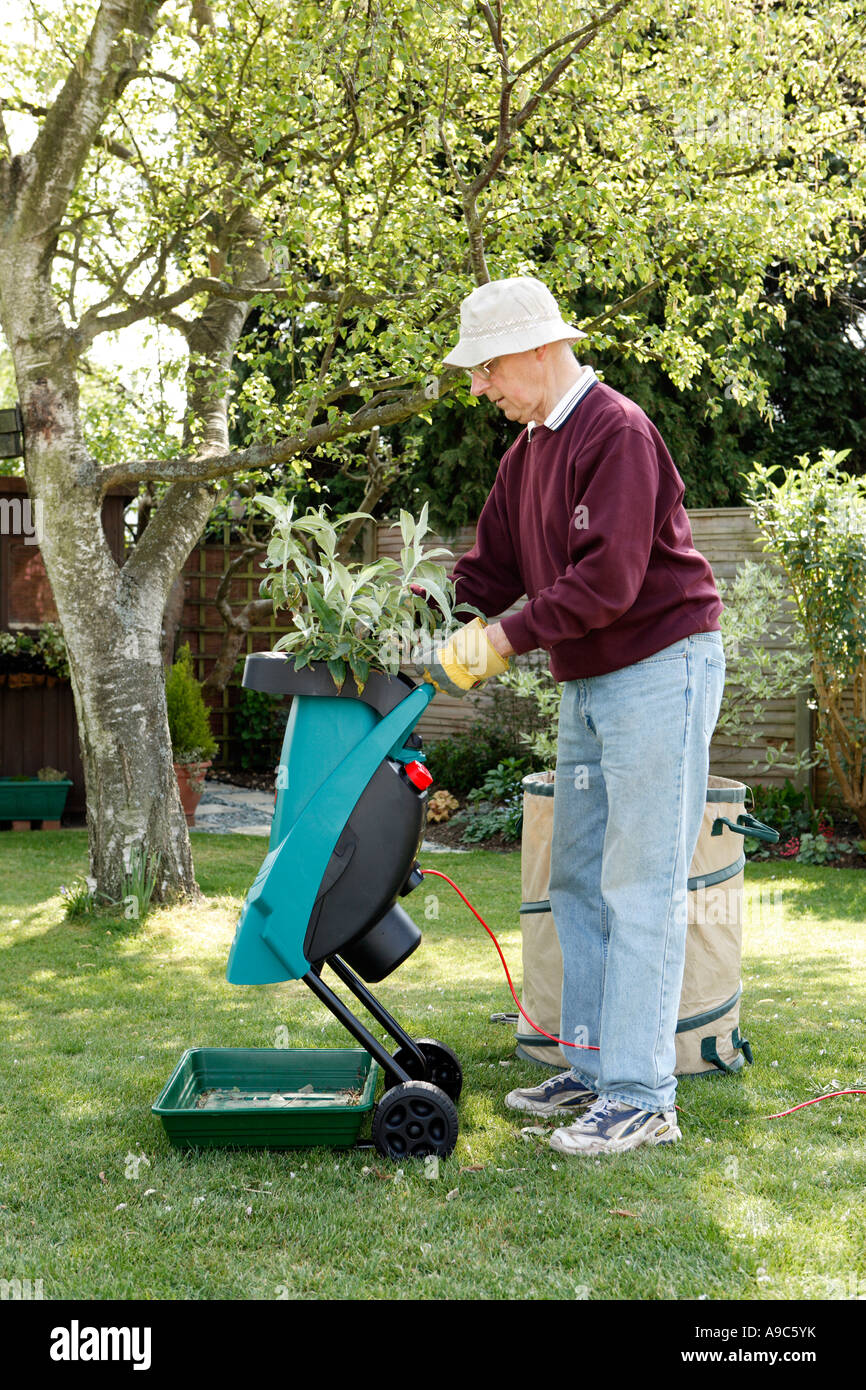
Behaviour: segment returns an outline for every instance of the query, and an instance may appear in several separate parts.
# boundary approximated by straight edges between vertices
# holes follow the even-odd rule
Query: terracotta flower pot
[[[211,760],[191,763],[174,763],[182,806],[185,814],[188,827],[195,827],[195,811],[202,795],[206,773],[211,764]]]

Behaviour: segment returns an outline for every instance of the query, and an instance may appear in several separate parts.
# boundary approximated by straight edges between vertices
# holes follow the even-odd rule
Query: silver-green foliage
[[[374,668],[395,675],[411,654],[404,639],[432,639],[434,632],[443,637],[457,625],[454,613],[466,611],[466,605],[456,608],[453,584],[440,561],[452,553],[441,545],[424,550],[423,540],[428,531],[428,504],[416,520],[408,511],[400,511],[401,550],[399,562],[385,555],[365,564],[337,558],[341,531],[366,514],[354,513],[332,518],[324,505],[295,518],[293,500],[285,503],[260,495],[255,500],[275,519],[265,562],[272,572],[261,582],[260,593],[273,599],[276,609],[290,608],[294,627],[277,642],[276,649],[293,652],[297,669],[324,660],[338,690],[350,671],[360,691]],[[426,598],[412,591],[412,584],[422,588],[439,609],[432,608]]]
[[[552,767],[556,764],[559,709],[562,687],[554,680],[547,666],[523,666],[516,664],[498,678],[498,683],[509,689],[517,696],[530,702],[533,706],[532,727],[529,731],[522,731],[520,737],[534,757],[544,766]]]
[[[720,578],[715,581],[725,605],[720,620],[726,658],[725,691],[715,731],[743,745],[764,742],[760,726],[767,705],[810,688],[810,661],[803,630],[783,575],[769,565],[747,560],[738,570],[731,584]],[[763,757],[751,765],[768,769],[775,767],[796,773],[818,762],[818,756],[808,751],[797,753],[790,750],[786,741],[778,746],[766,744]],[[790,645],[770,645],[779,641]]]

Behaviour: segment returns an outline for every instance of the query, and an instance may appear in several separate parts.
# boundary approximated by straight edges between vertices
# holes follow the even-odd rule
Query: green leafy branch
[[[295,628],[277,641],[276,649],[293,652],[298,670],[315,661],[324,661],[339,691],[350,671],[360,692],[374,668],[395,675],[409,655],[404,638],[429,641],[435,632],[446,636],[457,624],[456,613],[473,610],[455,604],[454,586],[440,560],[452,558],[446,546],[424,548],[423,541],[429,530],[427,503],[416,520],[408,511],[400,511],[399,524],[402,542],[399,562],[386,555],[366,564],[338,559],[341,534],[358,519],[372,519],[365,513],[350,513],[333,519],[324,505],[295,518],[293,500],[286,503],[259,495],[255,501],[274,518],[273,530],[264,563],[271,571],[261,583],[259,594],[272,600],[276,609],[290,608]]]
[[[823,449],[817,459],[798,457],[796,469],[782,470],[782,481],[773,480],[777,469],[755,466],[747,496],[764,536],[764,548],[774,552],[788,577],[811,658],[812,678],[816,693],[821,744],[845,802],[866,833],[866,625],[863,618],[866,593],[866,481],[839,468],[847,453]]]

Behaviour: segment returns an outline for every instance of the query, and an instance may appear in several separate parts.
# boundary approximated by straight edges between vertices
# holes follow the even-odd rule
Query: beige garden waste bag
[[[553,812],[554,775],[551,771],[531,774],[523,779],[524,792],[521,849],[521,915],[523,982],[521,1004],[527,1015],[548,1033],[559,1036],[562,983],[562,957],[548,898]],[[518,1014],[516,1029],[518,1057],[563,1069],[569,1065],[560,1047],[531,1028],[523,1016]]]
[[[742,783],[710,775],[702,826],[690,869],[688,900],[688,935],[676,1041],[676,1074],[733,1073],[752,1060],[751,1047],[739,1034],[739,1002],[741,993],[742,899],[745,860],[742,829],[772,842],[779,836],[745,812],[746,787]],[[561,953],[548,898],[551,836],[553,819],[553,772],[542,772],[525,777],[521,864],[522,880],[523,1010],[547,1033],[559,1034],[562,979]],[[559,1046],[531,1028],[522,1015],[517,1018],[517,1056],[560,1069],[568,1065]]]

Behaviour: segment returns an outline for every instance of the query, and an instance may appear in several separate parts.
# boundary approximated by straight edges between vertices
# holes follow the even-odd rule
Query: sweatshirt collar
[[[557,431],[592,387],[598,380],[594,371],[591,367],[585,366],[579,377],[557,403],[543,422],[546,428]],[[530,436],[537,422],[531,420],[527,426],[527,431]]]

